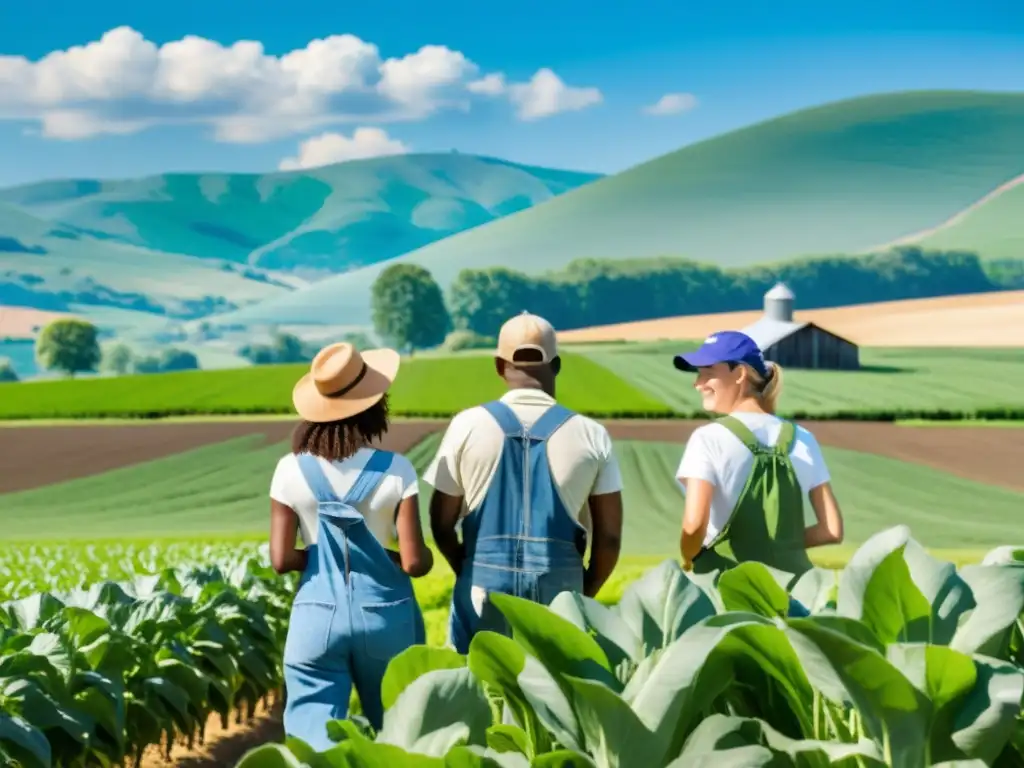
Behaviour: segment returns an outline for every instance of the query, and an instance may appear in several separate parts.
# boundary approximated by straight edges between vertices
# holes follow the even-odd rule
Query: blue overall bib
[[[356,687],[365,716],[378,731],[382,724],[381,682],[389,660],[410,646],[425,643],[424,620],[414,595],[410,577],[396,566],[355,507],[374,491],[392,463],[393,453],[375,450],[350,490],[340,500],[335,494],[317,459],[310,454],[298,454],[299,467],[318,504],[318,542],[309,547],[308,560],[293,603],[283,656],[286,699],[283,724],[287,734],[301,739],[320,752],[334,745],[327,737],[326,722],[347,717],[352,685]]]
[[[557,404],[546,410],[530,429],[526,429],[508,406],[497,400],[483,406],[506,433],[502,452],[490,487],[477,508],[468,511],[461,525],[466,558],[453,590],[449,628],[449,643],[460,653],[466,654],[474,633],[485,629],[508,635],[510,631],[501,613],[486,598],[486,593],[499,592],[526,598],[546,605],[563,590],[582,592],[587,532],[565,509],[551,475],[547,457],[547,439],[575,413]]]

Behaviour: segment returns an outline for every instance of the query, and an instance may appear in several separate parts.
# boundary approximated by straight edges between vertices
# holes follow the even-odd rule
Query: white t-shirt
[[[705,480],[714,486],[709,522],[704,542],[706,546],[728,521],[753,468],[753,456],[743,443],[725,427],[716,423],[709,423],[695,430],[688,441],[676,476],[685,493],[684,479],[691,478]],[[817,440],[809,431],[796,425],[794,444],[790,455],[800,487],[805,494],[831,479]],[[770,414],[734,412],[733,416],[747,426],[762,444],[771,446],[777,443],[783,420]]]
[[[368,528],[385,548],[397,550],[396,514],[400,501],[418,493],[418,479],[414,468],[405,456],[395,453],[389,468],[376,487],[356,508],[364,516]],[[317,501],[300,470],[297,455],[290,453],[279,460],[271,482],[270,497],[294,510],[298,516],[300,536],[306,547],[316,543],[318,530]],[[375,450],[365,447],[336,465],[318,456],[318,461],[339,501],[351,488]]]
[[[622,479],[610,436],[604,427],[590,418],[577,414],[556,430],[547,443],[547,455],[552,478],[566,510],[591,534],[592,529],[588,497],[622,491]],[[463,497],[463,516],[482,503],[498,465],[504,443],[505,433],[492,416],[480,405],[460,412],[452,419],[433,461],[424,474],[424,480],[437,490],[449,495]],[[528,429],[556,400],[537,389],[518,389],[507,392],[501,399]]]

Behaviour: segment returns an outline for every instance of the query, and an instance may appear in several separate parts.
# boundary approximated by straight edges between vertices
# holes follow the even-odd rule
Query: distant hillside
[[[274,271],[305,272],[339,272],[388,259],[450,235],[524,209],[597,179],[598,175],[524,166],[477,156],[447,153],[394,156],[348,162],[309,170],[263,174],[173,174],[119,181],[78,180],[52,181],[0,190],[0,200],[48,221],[57,222],[63,232],[180,255],[228,261]]]
[[[421,263],[446,287],[462,269],[506,265],[531,274],[556,269],[579,257],[624,259],[676,255],[725,266],[742,266],[813,254],[855,253],[937,226],[1024,171],[1024,95],[959,92],[911,92],[862,97],[797,112],[698,143],[585,186],[530,209],[412,251],[396,261]],[[370,286],[383,265],[373,265],[217,318],[225,323],[260,324],[273,322],[358,324],[369,322]]]
[[[1020,175],[938,226],[902,239],[900,243],[917,244],[927,248],[950,250],[973,250],[988,259],[1024,259],[1024,175]]]

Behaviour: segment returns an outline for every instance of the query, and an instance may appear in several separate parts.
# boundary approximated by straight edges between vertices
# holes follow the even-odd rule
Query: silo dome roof
[[[777,282],[774,287],[765,294],[764,299],[790,300],[794,300],[794,293],[782,282]]]

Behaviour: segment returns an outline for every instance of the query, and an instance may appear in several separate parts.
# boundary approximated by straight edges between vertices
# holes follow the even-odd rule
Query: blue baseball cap
[[[768,378],[768,371],[762,351],[751,337],[739,331],[721,331],[708,336],[700,348],[693,352],[677,355],[673,358],[676,369],[692,372],[699,368],[726,362],[744,363],[750,365],[762,378]]]

